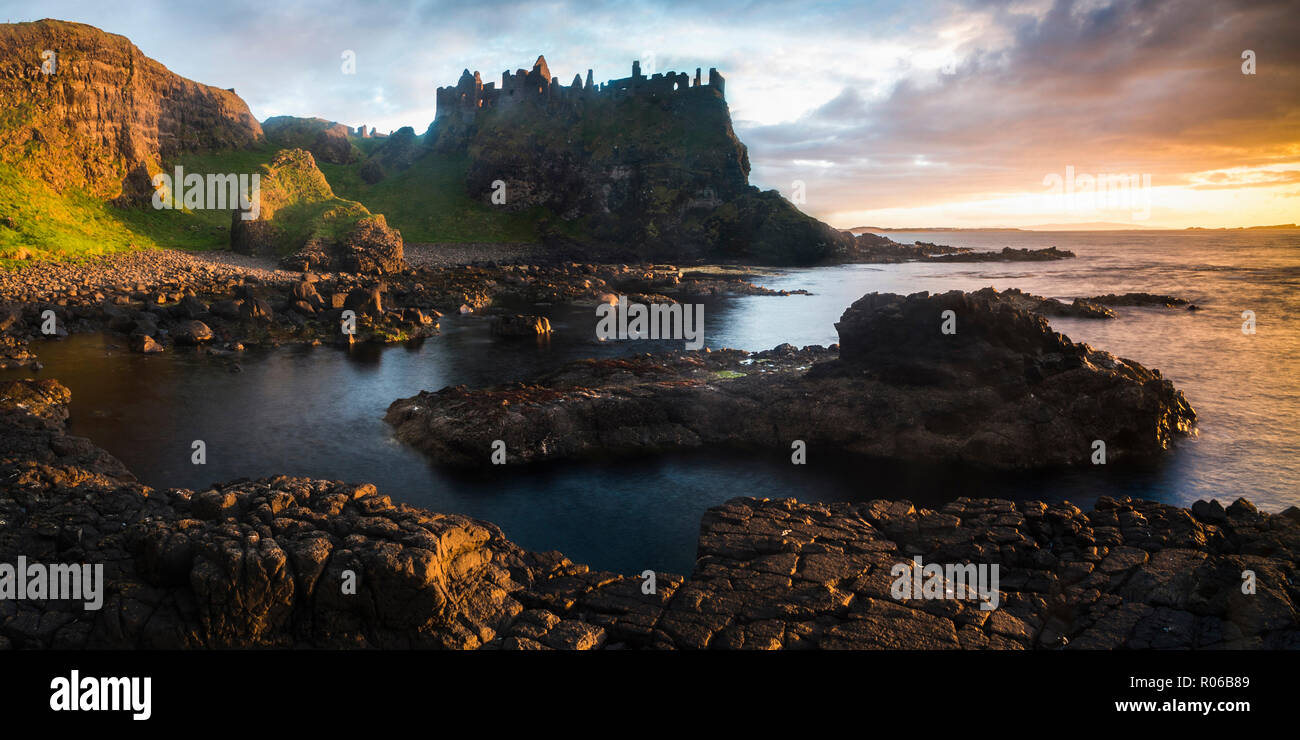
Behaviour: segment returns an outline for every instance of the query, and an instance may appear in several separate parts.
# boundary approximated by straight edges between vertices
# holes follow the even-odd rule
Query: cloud
[[[1300,163],[1275,167],[1246,167],[1197,173],[1186,176],[1191,188],[1198,190],[1225,190],[1243,188],[1270,187],[1300,183]]]
[[[886,95],[870,100],[850,87],[797,120],[740,130],[750,145],[756,173],[781,187],[781,179],[799,173],[793,160],[827,160],[844,164],[838,173],[807,172],[819,185],[808,185],[809,207],[825,213],[869,207],[885,209],[1003,193],[1039,192],[1042,177],[1070,166],[1087,173],[1150,173],[1158,185],[1178,182],[1189,172],[1300,161],[1300,55],[1294,44],[1298,24],[1293,6],[1285,2],[1231,3],[1173,2],[1058,3],[1024,12],[970,6],[969,13],[987,13],[984,36],[969,43],[952,73],[933,80],[904,76]],[[1241,52],[1247,48],[1257,52],[1257,75],[1241,73]]]

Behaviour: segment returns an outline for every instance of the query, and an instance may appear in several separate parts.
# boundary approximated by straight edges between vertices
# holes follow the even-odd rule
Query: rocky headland
[[[688,351],[576,362],[528,382],[477,389],[450,387],[393,402],[386,417],[397,437],[443,464],[480,467],[490,464],[494,440],[504,440],[507,463],[638,454],[708,446],[787,455],[796,439],[818,454],[852,454],[866,457],[967,464],[981,468],[1008,469],[1087,465],[1100,439],[1109,462],[1153,457],[1193,431],[1196,415],[1182,393],[1155,371],[1053,332],[1045,319],[1022,308],[1023,294],[1009,296],[987,289],[973,293],[870,294],[851,305],[836,326],[841,341],[832,348],[783,346],[756,354],[736,350]],[[946,318],[951,316],[953,333],[943,332]]]
[[[65,434],[70,392],[53,380],[0,383],[0,563],[103,563],[102,608],[87,611],[81,602],[0,598],[0,648],[137,649],[238,647],[524,649],[971,649],[1300,648],[1300,508],[1267,515],[1242,499],[1227,507],[1200,501],[1189,510],[1150,502],[1101,498],[1092,512],[1065,504],[960,498],[934,511],[893,499],[826,505],[738,498],[709,510],[701,524],[696,567],[688,577],[657,572],[652,593],[643,574],[600,572],[553,553],[523,551],[490,523],[398,505],[372,485],[285,477],[217,484],[206,490],[151,489],[138,483],[120,463],[88,440]],[[996,610],[962,599],[899,599],[893,594],[894,568],[919,556],[926,562],[998,564],[1000,572]],[[1241,588],[1247,570],[1254,578],[1253,594]]]

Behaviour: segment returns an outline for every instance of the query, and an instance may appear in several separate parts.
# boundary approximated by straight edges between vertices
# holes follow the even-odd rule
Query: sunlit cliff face
[[[593,69],[597,80],[620,76],[636,58],[646,73],[716,67],[728,78],[727,95],[740,137],[749,145],[755,183],[803,201],[800,207],[839,226],[981,226],[1119,222],[1141,227],[1232,226],[1300,221],[1300,47],[1300,18],[1289,1],[1207,3],[1200,0],[989,3],[970,1],[787,4],[775,3],[594,2],[508,3],[374,2],[319,13],[303,0],[269,4],[247,0],[178,9],[160,0],[93,8],[72,0],[49,0],[35,9],[18,6],[0,13],[6,20],[33,20],[22,13],[86,22],[126,36],[178,74],[238,91],[259,119],[282,114],[314,116],[389,131],[409,124],[421,132],[433,118],[436,84],[477,68],[489,79],[543,52],[561,80]],[[1113,184],[1136,177],[1137,191],[1086,192],[1088,178]],[[349,72],[340,61],[347,51],[356,62]]]

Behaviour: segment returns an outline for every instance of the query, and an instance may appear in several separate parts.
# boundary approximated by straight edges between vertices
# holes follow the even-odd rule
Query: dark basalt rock
[[[909,245],[898,242],[884,236],[868,232],[851,236],[851,245],[842,256],[843,261],[859,263],[898,263],[919,260],[939,255],[965,253],[974,251],[968,248],[963,248],[920,242]]]
[[[210,307],[203,301],[193,296],[185,296],[174,308],[173,315],[182,319],[198,319],[208,314]]]
[[[1004,261],[1031,262],[1071,259],[1077,257],[1073,252],[1066,250],[1060,250],[1055,247],[1035,249],[1004,247],[1000,252],[966,252],[933,256],[929,259],[938,262],[981,262]]]
[[[858,300],[845,311],[836,327],[840,340],[841,364],[868,369],[901,382],[926,382],[929,377],[957,383],[969,373],[990,381],[1029,373],[1028,365],[1056,364],[1060,367],[1080,367],[1091,349],[1051,330],[1046,320],[1023,307],[1027,299],[1038,298],[1014,290],[1002,294],[990,287],[973,293],[957,291],[933,295],[924,292],[907,296],[872,293]],[[952,311],[954,334],[944,334],[941,325],[946,311]]]
[[[271,323],[274,318],[274,310],[269,302],[259,297],[251,296],[241,301],[239,308],[239,315],[242,321],[261,323]]]
[[[164,351],[164,347],[160,344],[151,336],[137,333],[132,335],[129,339],[129,346],[132,351],[144,354],[159,353]]]
[[[85,440],[65,436],[61,427],[70,393],[53,381],[22,381],[0,387],[0,561],[12,562],[21,554],[31,562],[91,562],[105,565],[104,608],[83,612],[81,603],[0,599],[0,633],[15,647],[81,648],[266,646],[395,647],[477,647],[523,608],[505,595],[521,587],[512,581],[512,568],[527,576],[526,556],[490,524],[395,506],[371,486],[281,477],[215,487],[206,491],[152,491],[136,482],[120,463]],[[358,574],[356,594],[343,592],[345,570]]]
[[[1093,303],[1111,306],[1156,306],[1171,307],[1186,306],[1191,307],[1187,300],[1171,296],[1138,292],[1131,292],[1119,295],[1109,294],[1091,297],[1085,300]]]
[[[526,383],[472,390],[459,385],[393,402],[386,417],[400,439],[445,464],[471,466],[489,465],[493,440],[505,440],[508,463],[652,452],[706,446],[786,455],[794,439],[822,452],[919,461],[963,463],[982,468],[1017,469],[1089,464],[1094,440],[1104,441],[1108,462],[1152,457],[1193,431],[1195,413],[1181,393],[1154,371],[1052,332],[1046,321],[991,290],[968,294],[867,295],[848,308],[837,325],[841,340],[837,351],[818,347],[752,354],[734,350],[685,352],[577,362]],[[957,332],[942,334],[943,312],[954,311]]]
[[[493,333],[502,336],[524,337],[535,336],[543,336],[551,333],[551,326],[549,320],[545,317],[533,315],[503,315],[494,318],[491,327]]]
[[[83,610],[81,602],[0,599],[0,648],[133,649],[237,647],[575,649],[627,648],[934,649],[1300,648],[1300,509],[1269,516],[1240,498],[1228,507],[1200,501],[1191,509],[1103,496],[1089,513],[1067,504],[960,498],[934,511],[904,501],[818,504],[739,498],[708,510],[701,525],[697,565],[689,578],[658,572],[655,593],[644,593],[641,576],[592,571],[560,554],[522,551],[490,523],[395,504],[373,486],[281,476],[216,485],[204,491],[152,490],[138,483],[120,462],[84,439],[66,436],[62,426],[70,393],[54,380],[0,383],[0,562],[104,564],[103,609]],[[891,593],[894,566],[920,555],[924,562],[998,565],[998,609],[982,610],[974,600],[900,600]],[[785,346],[754,357],[776,363],[808,361],[808,351]],[[600,370],[611,377],[645,368],[609,365]],[[1256,592],[1243,594],[1241,573],[1255,573]]]
[[[556,610],[557,618],[577,611],[604,625],[610,637],[636,645],[684,649],[929,649],[1300,648],[1294,557],[1300,549],[1300,526],[1280,515],[1260,515],[1245,503],[1218,523],[1205,523],[1170,505],[1102,497],[1090,513],[1067,504],[960,498],[936,510],[919,509],[907,501],[875,500],[859,504],[801,504],[793,500],[734,499],[705,513],[694,574],[674,587],[665,605],[609,615],[613,608],[634,601],[621,593],[619,581],[581,596],[569,610]],[[898,600],[891,592],[893,567],[919,555],[924,563],[981,563],[999,566],[999,606],[982,611],[975,600]],[[1254,594],[1241,593],[1241,572],[1252,569],[1261,585]],[[533,624],[519,620],[508,631],[502,647],[512,647],[511,636],[530,633]],[[548,582],[530,589],[549,597]]]
[[[366,288],[357,288],[348,293],[343,305],[345,309],[359,313],[378,317],[384,313],[383,292],[377,287],[368,287]]]
[[[1014,303],[1017,307],[1042,316],[1061,316],[1079,318],[1113,319],[1117,316],[1113,311],[1089,299],[1076,298],[1068,304],[1054,298],[1046,298],[1021,291],[1017,289],[1007,289],[1000,293],[1003,299]]]
[[[835,256],[826,261],[856,263],[897,263],[917,261],[932,262],[998,262],[1021,261],[1048,261],[1075,258],[1075,253],[1053,247],[1038,249],[1016,249],[1007,247],[999,251],[976,251],[969,248],[949,246],[917,241],[913,244],[903,244],[881,235],[868,232],[856,235],[846,232],[842,233],[849,241],[836,252]]]
[[[408,269],[403,257],[403,241],[399,232],[388,227],[384,215],[378,214],[361,219],[347,236],[336,242],[312,239],[297,251],[281,260],[281,267],[304,272],[331,272],[340,271],[364,274],[381,274],[397,272]]]
[[[0,408],[12,408],[21,410],[35,417],[60,424],[68,419],[68,407],[71,400],[71,391],[53,379],[0,382]]]
[[[175,342],[183,344],[201,344],[212,340],[213,336],[212,330],[203,322],[195,320],[189,320],[179,325],[173,335]]]
[[[400,233],[388,227],[383,214],[377,214],[371,217],[362,219],[340,245],[339,257],[343,271],[366,274],[375,273],[379,274],[397,272],[407,268],[403,255],[403,243]]]

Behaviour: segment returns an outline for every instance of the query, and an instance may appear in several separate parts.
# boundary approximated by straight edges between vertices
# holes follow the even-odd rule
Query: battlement
[[[648,77],[642,74],[639,61],[633,61],[631,77],[611,80],[597,85],[593,83],[593,71],[588,69],[585,80],[577,74],[567,87],[551,74],[544,56],[539,56],[531,70],[520,69],[503,73],[499,87],[493,82],[484,83],[479,72],[464,71],[456,85],[437,88],[435,121],[453,112],[473,114],[484,109],[512,107],[527,102],[562,101],[578,102],[594,98],[644,97],[653,98],[672,95],[709,93],[725,99],[725,79],[715,68],[710,68],[707,82],[702,82],[700,68],[696,69],[693,80],[687,73],[656,73]]]

